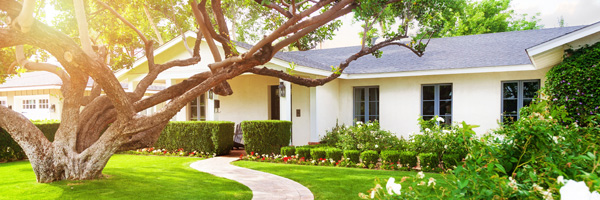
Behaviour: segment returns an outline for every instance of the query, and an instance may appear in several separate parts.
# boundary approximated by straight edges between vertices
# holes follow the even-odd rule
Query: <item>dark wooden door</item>
[[[274,86],[270,86],[270,112],[271,120],[280,120],[280,99],[278,91],[278,85],[272,85]]]

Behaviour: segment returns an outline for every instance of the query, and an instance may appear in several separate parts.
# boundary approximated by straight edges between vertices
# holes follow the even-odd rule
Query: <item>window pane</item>
[[[517,100],[515,99],[511,100],[504,100],[503,103],[503,113],[506,114],[516,114],[517,112]]]
[[[379,111],[378,106],[378,102],[370,102],[369,105],[369,115],[371,116],[378,115]]]
[[[452,108],[451,110],[452,102],[453,101],[440,101],[440,110],[439,115],[451,115],[452,113]]]
[[[200,97],[200,103],[201,105],[205,105],[205,94],[202,94]]]
[[[370,116],[369,121],[373,122],[374,121],[376,120],[379,121],[379,116],[377,115],[375,116]]]
[[[369,101],[378,101],[379,99],[379,88],[369,88]]]
[[[502,119],[503,124],[507,125],[510,124],[511,124],[518,119],[518,116],[516,115],[504,115]]]
[[[504,83],[503,86],[503,98],[515,98],[515,100],[518,96],[518,83],[516,82],[511,82],[509,83]]]
[[[435,87],[433,86],[423,86],[423,100],[434,100],[435,94],[434,95],[435,91]]]
[[[530,105],[533,99],[523,99],[523,106],[527,106]]]
[[[355,120],[358,121],[365,122],[365,119],[363,115],[359,115],[355,117]]]
[[[436,102],[432,101],[424,101],[423,103],[422,114],[425,115],[435,115],[434,110],[434,103]]]
[[[452,86],[450,85],[440,85],[440,100],[447,100],[452,98]]]
[[[445,116],[439,116],[442,117],[444,120],[443,124],[451,125],[452,123],[452,116],[449,115]]]
[[[360,115],[364,115],[365,113],[365,103],[363,102],[355,102],[354,114],[357,116]]]
[[[537,96],[537,92],[539,89],[539,82],[535,81],[537,82],[523,82],[523,98],[534,98]]]
[[[425,115],[421,117],[425,120],[429,120],[433,118],[433,116],[429,115],[431,116],[427,116]]]
[[[362,88],[355,88],[354,93],[355,97],[354,98],[355,103],[357,101],[363,101],[365,100],[365,96],[364,89]]]

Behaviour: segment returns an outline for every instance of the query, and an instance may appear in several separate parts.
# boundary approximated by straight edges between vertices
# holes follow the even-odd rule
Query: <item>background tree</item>
[[[449,37],[465,35],[471,35],[489,33],[524,30],[537,29],[544,27],[538,24],[540,20],[536,18],[539,14],[530,18],[525,14],[519,15],[513,10],[509,8],[511,0],[483,0],[481,1],[471,1],[460,3],[453,12],[446,12],[446,15],[442,15],[443,30],[436,33],[435,37]]]
[[[66,23],[51,27],[37,20],[35,0],[24,0],[22,4],[14,0],[0,0],[0,17],[7,20],[0,28],[0,48],[9,52],[14,48],[15,59],[20,67],[32,71],[47,71],[61,78],[62,82],[61,91],[64,98],[60,126],[57,131],[53,142],[48,141],[40,130],[21,114],[0,105],[0,124],[22,148],[28,157],[39,182],[49,182],[66,179],[75,180],[99,178],[110,157],[117,151],[136,149],[152,145],[170,119],[190,101],[211,89],[219,95],[231,95],[233,91],[226,81],[244,73],[251,73],[275,77],[301,85],[308,86],[322,85],[338,77],[350,63],[363,56],[375,53],[385,46],[397,46],[407,48],[419,56],[423,55],[428,38],[418,38],[409,44],[398,41],[409,37],[405,28],[418,24],[423,27],[432,25],[427,34],[431,34],[440,12],[447,8],[452,0],[423,1],[419,0],[305,0],[301,1],[291,0],[276,1],[256,0],[250,5],[276,14],[280,21],[249,50],[241,54],[236,51],[230,36],[222,0],[203,0],[199,3],[194,0],[187,4],[168,4],[163,8],[164,1],[152,1],[128,6],[116,1],[111,2],[74,0],[72,5],[68,2],[55,3],[62,13]],[[354,12],[356,20],[382,21],[391,28],[395,21],[403,21],[402,25],[385,34],[385,40],[378,43],[371,43],[341,62],[333,73],[324,78],[312,79],[291,75],[281,71],[260,67],[272,59],[275,53],[291,45],[299,39],[347,14]],[[160,34],[163,40],[168,40],[173,27],[180,26],[174,32],[187,28],[186,22],[192,21],[199,30],[189,58],[156,63],[154,59],[155,42],[148,36]],[[198,51],[203,37],[215,62],[205,66],[211,70],[191,75],[185,80],[148,97],[142,98],[148,88],[161,72],[173,67],[186,67],[197,63],[202,59]],[[148,72],[132,92],[126,92],[110,69],[129,67],[139,48],[148,61]],[[48,52],[60,65],[30,61],[24,45]],[[160,111],[148,116],[136,113],[160,103],[166,104]],[[169,19],[168,14],[173,14],[171,27],[160,28],[163,21]],[[89,77],[95,81],[90,93],[86,94],[85,90]],[[215,43],[220,43],[225,53],[221,55]],[[146,6],[154,11],[148,14],[143,10]],[[273,23],[271,18],[262,24]],[[155,31],[152,23],[158,23]],[[126,54],[129,58],[117,58]],[[116,30],[110,27],[122,26]],[[13,73],[11,69],[3,73]],[[365,29],[363,35],[370,30]]]

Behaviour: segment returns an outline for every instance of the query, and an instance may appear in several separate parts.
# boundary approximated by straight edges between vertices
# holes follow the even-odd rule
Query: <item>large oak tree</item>
[[[5,57],[9,52],[15,59],[9,66],[3,66],[1,74],[12,74],[18,67],[33,71],[47,71],[59,77],[63,83],[61,89],[64,99],[60,126],[53,142],[49,141],[36,126],[21,114],[0,105],[0,124],[23,149],[28,157],[39,182],[51,182],[59,180],[97,179],[110,157],[119,150],[128,150],[151,146],[157,139],[161,131],[171,118],[190,101],[211,89],[219,95],[230,95],[234,92],[226,81],[244,73],[249,73],[275,77],[304,86],[319,86],[337,78],[352,61],[371,54],[378,55],[383,47],[394,46],[410,50],[419,56],[423,55],[429,36],[439,28],[438,18],[446,8],[454,5],[452,0],[243,0],[246,6],[252,6],[281,20],[246,52],[238,53],[230,37],[225,14],[232,16],[249,15],[241,7],[236,15],[231,15],[235,10],[224,11],[222,3],[236,1],[205,0],[183,3],[192,13],[180,12],[175,9],[165,9],[164,13],[171,12],[173,21],[192,20],[197,30],[198,39],[192,48],[190,58],[158,63],[154,60],[155,43],[150,37],[160,40],[160,30],[155,27],[147,28],[143,31],[130,22],[135,17],[153,19],[152,13],[119,13],[116,8],[123,6],[112,2],[74,0],[72,6],[78,34],[62,32],[39,21],[34,17],[36,0],[25,0],[21,3],[14,0],[0,0],[0,18],[5,20],[0,26],[0,49]],[[300,77],[280,71],[262,67],[279,51],[342,16],[354,12],[355,19],[364,23],[363,47],[345,60],[341,60],[330,76],[315,79]],[[148,72],[131,93],[125,91],[111,70],[132,63],[110,62],[110,57],[118,55],[110,45],[118,42],[107,40],[100,44],[90,36],[90,27],[103,26],[102,23],[90,23],[90,16],[101,14],[105,19],[109,16],[136,34],[133,43],[139,43],[148,61]],[[173,67],[186,67],[197,63],[201,60],[199,47],[201,42],[206,42],[215,62],[206,66],[210,71],[198,73],[147,98],[142,98],[148,88],[161,72]],[[59,66],[47,63],[31,62],[25,55],[23,45],[47,52],[59,62]],[[137,113],[160,103],[167,103],[162,110],[148,116]],[[421,32],[409,40],[408,29],[419,25]],[[90,94],[84,92],[89,78],[95,80]],[[162,6],[139,3],[134,5],[150,10]],[[225,56],[219,53],[216,42],[223,45]],[[381,26],[385,32],[372,32],[374,26]],[[376,44],[372,37],[382,37]],[[263,24],[273,24],[270,20]]]

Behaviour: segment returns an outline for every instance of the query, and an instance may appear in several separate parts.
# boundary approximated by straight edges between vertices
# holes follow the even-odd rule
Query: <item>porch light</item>
[[[50,108],[50,112],[54,113],[56,111],[56,107],[55,104],[52,104]]]
[[[278,85],[279,93],[280,97],[285,97],[286,95],[286,88],[284,84],[284,82],[280,82],[279,87]]]
[[[211,88],[208,92],[208,97],[211,101],[213,98],[214,93]]]

